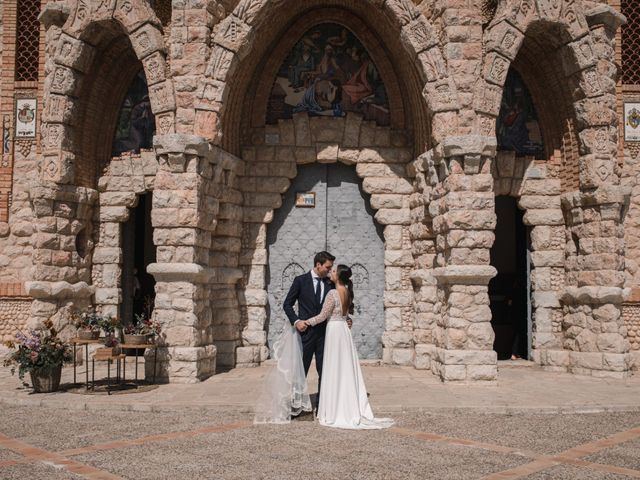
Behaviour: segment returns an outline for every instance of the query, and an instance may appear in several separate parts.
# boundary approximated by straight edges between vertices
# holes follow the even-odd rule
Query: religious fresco
[[[293,113],[306,112],[312,116],[325,116],[342,117],[348,112],[361,113],[365,120],[375,121],[382,126],[389,125],[390,117],[387,94],[378,70],[372,61],[367,51],[353,33],[341,25],[330,23],[325,23],[313,27],[301,37],[283,63],[277,74],[271,94],[267,111],[266,123],[275,123],[279,120],[292,118]]]
[[[155,127],[155,119],[151,109],[147,82],[142,69],[134,78],[125,97],[120,111],[112,148],[112,156],[117,156],[124,152],[132,151],[138,153],[143,149],[151,149]]]
[[[517,155],[528,156],[534,156],[539,159],[544,158],[544,145],[537,114],[530,93],[520,75],[513,69],[509,69],[504,88],[501,106],[496,128],[498,150],[515,151]]]

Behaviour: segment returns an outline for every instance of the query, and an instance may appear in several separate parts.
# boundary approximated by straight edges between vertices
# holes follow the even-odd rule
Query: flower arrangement
[[[105,347],[113,348],[118,346],[120,342],[116,337],[112,335],[109,335],[105,337],[104,343]]]
[[[11,366],[11,373],[14,374],[17,366],[19,379],[23,380],[25,373],[40,370],[49,370],[61,367],[64,362],[72,361],[72,355],[70,346],[59,338],[51,320],[47,320],[44,324],[45,328],[38,330],[32,330],[27,334],[20,332],[16,335],[16,341],[5,342],[7,346],[15,351],[9,354],[4,362],[4,366]]]
[[[74,320],[75,327],[79,330],[88,331],[99,331],[101,327],[102,317],[93,311],[81,313],[75,311],[72,315]]]
[[[101,330],[103,331],[106,336],[112,335],[119,325],[119,321],[112,317],[106,315],[102,315],[92,310],[80,313],[76,311],[72,313],[73,322],[78,331],[79,338],[84,339],[97,339]]]
[[[160,334],[162,330],[161,324],[156,320],[148,319],[145,314],[136,314],[136,323],[128,325],[124,327],[124,333],[128,335],[145,335],[156,336]]]

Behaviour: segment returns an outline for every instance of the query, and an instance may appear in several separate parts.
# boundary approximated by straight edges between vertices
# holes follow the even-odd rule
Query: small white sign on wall
[[[35,138],[36,134],[37,101],[38,100],[34,98],[20,98],[16,100],[15,123],[15,138],[20,139],[31,138]]]
[[[624,140],[627,142],[640,142],[640,102],[624,102]]]

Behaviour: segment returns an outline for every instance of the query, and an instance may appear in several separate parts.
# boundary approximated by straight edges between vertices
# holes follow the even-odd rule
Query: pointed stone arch
[[[626,332],[620,315],[624,280],[623,219],[626,199],[620,188],[620,174],[617,162],[618,136],[615,92],[617,71],[614,61],[614,40],[616,31],[625,19],[610,6],[581,1],[554,2],[550,0],[514,0],[501,3],[494,21],[487,28],[484,43],[487,53],[484,60],[483,78],[479,80],[476,96],[479,129],[487,136],[493,133],[507,71],[512,66],[522,67],[531,79],[547,69],[554,71],[539,97],[552,96],[554,108],[562,111],[567,122],[561,152],[562,170],[558,173],[563,182],[560,191],[562,221],[559,225],[571,241],[565,241],[564,253],[541,235],[548,220],[557,220],[545,212],[552,205],[547,199],[525,215],[525,223],[534,226],[533,241],[543,248],[534,257],[535,278],[542,278],[549,267],[560,267],[564,272],[560,287],[548,285],[549,292],[534,292],[537,343],[542,347],[533,358],[543,366],[597,376],[623,377],[627,374],[629,362],[628,343],[623,339]],[[548,193],[557,180],[544,175],[537,195]],[[518,64],[523,55],[530,55],[529,65]],[[531,42],[537,42],[539,54],[532,53]],[[601,325],[605,322],[609,325],[605,335]]]
[[[493,136],[495,128],[495,121],[499,112],[503,89],[509,67],[515,63],[527,36],[540,36],[543,32],[554,33],[546,37],[558,39],[554,42],[549,39],[549,45],[558,51],[553,65],[572,88],[565,89],[565,95],[569,97],[580,138],[580,146],[584,154],[593,153],[597,150],[615,155],[617,147],[617,132],[614,127],[606,135],[608,144],[595,146],[597,131],[615,121],[615,66],[613,62],[612,40],[616,29],[621,23],[621,16],[610,7],[602,6],[587,11],[581,1],[567,2],[553,2],[549,0],[508,0],[500,3],[496,16],[485,32],[483,40],[486,53],[483,64],[483,77],[478,80],[474,105],[477,115],[477,129],[482,135]]]
[[[166,51],[163,38],[162,26],[148,2],[129,2],[122,0],[114,0],[100,4],[79,0],[73,7],[71,13],[53,6],[43,12],[41,19],[47,29],[48,66],[45,84],[45,101],[42,130],[43,156],[41,172],[43,181],[64,184],[74,184],[76,156],[81,153],[79,127],[74,123],[74,119],[83,106],[82,92],[85,78],[101,67],[99,44],[95,39],[109,30],[111,35],[125,38],[133,50],[136,62],[140,62],[148,82],[151,107],[155,115],[158,134],[173,133],[175,117],[175,97],[172,81],[167,75]]]
[[[343,0],[300,2],[285,5],[281,0],[242,0],[228,16],[218,25],[206,74],[207,79],[197,93],[195,120],[197,133],[233,152],[239,149],[239,139],[230,138],[232,129],[237,128],[241,99],[234,91],[244,93],[245,84],[241,81],[229,82],[233,75],[236,80],[244,75],[237,75],[243,60],[253,50],[264,51],[275,38],[282,34],[281,30],[269,28],[268,36],[260,30],[272,24],[271,20],[276,17],[281,25],[283,18],[294,19],[315,8],[329,8],[342,9],[348,12],[358,10]],[[419,104],[414,115],[414,122],[419,126],[415,129],[426,132],[415,142],[422,149],[440,138],[431,139],[430,123],[434,116],[458,110],[459,106],[455,82],[449,74],[433,27],[410,0],[390,0],[383,2],[373,2],[360,12],[378,20],[376,27],[384,28],[400,37],[401,48],[407,55],[415,76],[414,86],[419,92],[419,102],[424,105],[424,112],[419,112]]]

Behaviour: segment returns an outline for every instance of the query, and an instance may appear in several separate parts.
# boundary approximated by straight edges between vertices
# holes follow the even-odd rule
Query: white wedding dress
[[[374,418],[368,399],[367,393],[359,362],[358,354],[347,323],[347,316],[342,314],[342,307],[338,291],[334,289],[328,293],[320,314],[308,320],[310,324],[315,325],[323,321],[327,321],[320,395],[318,407],[318,418],[320,425],[348,429],[379,429],[391,427],[395,422],[389,418]]]

